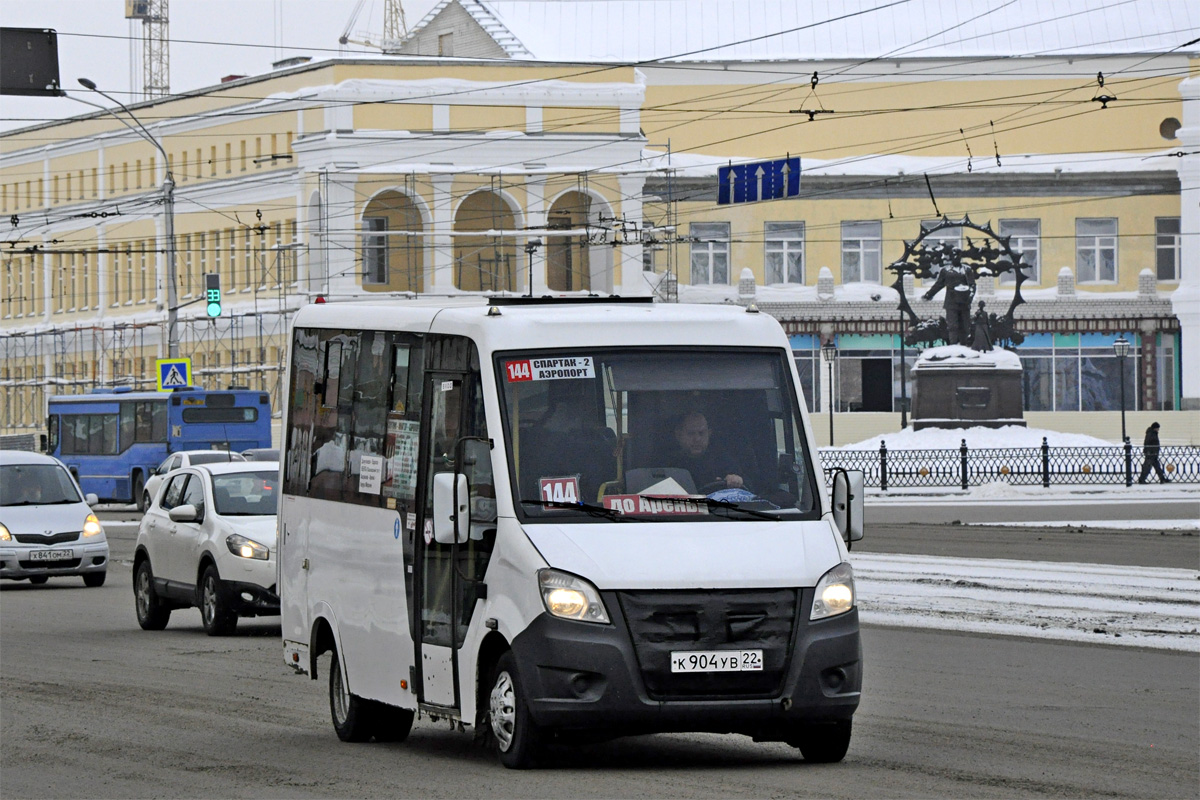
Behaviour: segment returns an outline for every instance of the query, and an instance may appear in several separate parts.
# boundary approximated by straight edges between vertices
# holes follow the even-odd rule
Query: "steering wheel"
[[[728,488],[726,481],[723,479],[717,479],[699,487],[697,491],[701,494],[707,495],[720,490]]]

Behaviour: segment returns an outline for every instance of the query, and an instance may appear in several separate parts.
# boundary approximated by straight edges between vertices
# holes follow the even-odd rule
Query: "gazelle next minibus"
[[[297,313],[290,350],[277,558],[285,661],[316,680],[319,657],[326,653],[332,723],[342,741],[402,741],[419,713],[491,739],[504,766],[527,767],[553,742],[668,731],[727,732],[791,744],[810,761],[841,761],[848,748],[862,677],[860,633],[848,544],[862,535],[862,475],[838,472],[827,495],[788,342],[778,322],[753,308],[668,304],[622,298],[473,298],[456,300],[310,305]]]

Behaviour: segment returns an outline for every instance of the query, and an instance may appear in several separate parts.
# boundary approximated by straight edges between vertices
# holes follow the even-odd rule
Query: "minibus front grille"
[[[741,590],[625,591],[616,593],[632,639],[647,693],[654,699],[739,697],[745,698],[778,696],[790,663],[799,598],[797,589],[769,589],[765,590]],[[762,671],[673,673],[669,662],[672,651],[723,651],[728,650],[763,650]]]

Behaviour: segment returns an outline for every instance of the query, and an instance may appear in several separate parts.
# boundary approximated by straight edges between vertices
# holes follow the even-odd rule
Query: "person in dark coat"
[[[1145,484],[1152,468],[1156,472],[1161,483],[1171,482],[1165,475],[1164,471],[1159,461],[1160,442],[1159,437],[1160,423],[1154,422],[1146,431],[1143,449],[1144,459],[1138,483]]]

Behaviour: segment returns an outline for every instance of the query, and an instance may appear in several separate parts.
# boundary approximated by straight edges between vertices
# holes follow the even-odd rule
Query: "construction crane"
[[[407,24],[401,0],[384,0],[384,25],[382,37],[376,40],[369,32],[356,32],[353,39],[350,32],[363,8],[366,0],[358,0],[343,33],[338,40],[341,45],[353,43],[380,50],[385,53],[399,53],[401,44],[408,34]]]
[[[169,92],[169,53],[168,12],[169,0],[125,0],[125,18],[130,20],[131,29],[136,20],[140,20],[142,24],[141,36],[137,37],[131,30],[130,45],[131,91],[137,92],[137,86],[141,84],[142,99],[150,99],[167,96]],[[139,65],[141,69],[140,81],[136,71]],[[139,42],[141,53],[136,52]]]

